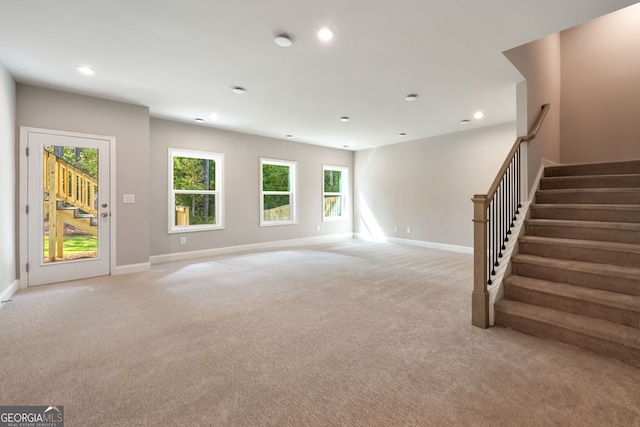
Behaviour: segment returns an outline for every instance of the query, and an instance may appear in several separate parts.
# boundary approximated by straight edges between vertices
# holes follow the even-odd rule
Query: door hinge
[[[26,263],[26,272],[28,273],[30,268],[30,264],[28,263]]]
[[[26,147],[26,156],[29,156],[29,147]]]
[[[29,205],[26,205],[26,214],[29,214]]]

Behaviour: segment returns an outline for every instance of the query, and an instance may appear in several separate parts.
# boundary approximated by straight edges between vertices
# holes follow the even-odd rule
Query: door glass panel
[[[42,251],[44,263],[59,262],[98,257],[98,149],[78,147],[44,145],[43,154],[43,220]]]

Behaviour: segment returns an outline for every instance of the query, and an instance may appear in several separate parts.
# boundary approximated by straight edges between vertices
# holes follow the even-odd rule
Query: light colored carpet
[[[154,266],[150,272],[77,281],[22,290],[0,308],[0,405],[65,405],[66,426],[272,426],[552,426],[640,426],[640,369],[573,347],[500,328],[483,330],[470,326],[472,256],[394,244],[353,240],[329,245],[231,255]]]

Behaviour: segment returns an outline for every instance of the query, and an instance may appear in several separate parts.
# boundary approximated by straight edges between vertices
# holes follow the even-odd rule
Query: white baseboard
[[[469,254],[473,254],[473,248],[469,247],[447,244],[432,242],[398,238],[391,237],[387,237],[387,241],[395,243],[403,244],[427,248],[453,252]]]
[[[167,262],[177,261],[214,256],[219,255],[247,251],[311,245],[340,242],[344,240],[353,239],[353,233],[344,233],[313,237],[283,240],[251,244],[201,250],[150,256],[150,265],[160,264]]]
[[[0,293],[0,308],[1,306],[1,302],[4,302],[10,300],[11,298],[19,288],[19,282],[18,280],[14,280],[7,288]]]
[[[116,266],[115,270],[113,275],[119,275],[133,273],[149,271],[150,269],[150,263],[149,262],[145,263],[142,263],[125,265],[121,266]]]
[[[394,243],[403,244],[427,248],[469,254],[473,254],[473,247],[468,247],[432,242],[398,238],[392,237],[386,237],[382,240],[372,240],[375,241],[390,242]],[[359,239],[371,241],[371,239],[367,238],[364,234],[360,233],[355,233],[354,237]]]

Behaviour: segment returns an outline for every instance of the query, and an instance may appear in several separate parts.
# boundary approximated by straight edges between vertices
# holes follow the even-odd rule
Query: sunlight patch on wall
[[[381,242],[386,241],[386,237],[383,232],[361,193],[359,196],[360,208],[360,225],[361,237],[366,240]]]

